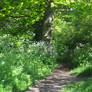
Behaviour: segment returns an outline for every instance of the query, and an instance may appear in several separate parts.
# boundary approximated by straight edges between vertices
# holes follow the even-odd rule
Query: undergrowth
[[[71,75],[76,75],[81,77],[84,76],[92,76],[92,65],[90,65],[82,66],[84,65],[80,66],[76,68],[75,68],[72,70],[70,72]]]
[[[87,80],[75,83],[71,83],[67,85],[68,86],[61,91],[64,92],[92,92],[92,78],[90,78]]]
[[[54,49],[51,57],[50,53],[49,55],[49,50],[47,44],[46,46],[45,42],[31,42],[30,40],[22,38],[18,39],[17,40],[15,36],[15,38],[9,35],[3,35],[5,36],[0,36],[0,92],[20,92],[26,89],[31,85],[37,81],[38,80],[45,77],[45,76],[53,71],[56,65],[55,62],[55,55],[53,55],[54,52],[55,54]]]

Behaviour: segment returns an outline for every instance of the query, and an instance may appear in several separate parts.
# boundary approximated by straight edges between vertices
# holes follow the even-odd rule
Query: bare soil
[[[35,86],[29,88],[31,89],[30,90],[25,92],[62,92],[61,89],[62,91],[64,87],[65,88],[67,84],[72,82],[76,82],[87,79],[88,78],[82,78],[75,76],[69,74],[70,69],[69,68],[65,68],[64,65],[60,64],[59,65],[54,73],[51,74],[46,77],[45,79],[41,80],[37,83],[36,84]]]

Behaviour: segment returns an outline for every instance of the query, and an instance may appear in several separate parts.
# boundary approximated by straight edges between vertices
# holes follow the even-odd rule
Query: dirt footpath
[[[56,70],[55,72],[50,75],[49,75],[44,79],[39,81],[34,87],[30,87],[30,90],[25,92],[62,92],[61,89],[62,89],[69,83],[73,82],[77,82],[86,79],[84,78],[79,78],[75,76],[70,75],[69,73],[69,69],[65,68],[64,69],[62,65],[59,65],[59,66]]]

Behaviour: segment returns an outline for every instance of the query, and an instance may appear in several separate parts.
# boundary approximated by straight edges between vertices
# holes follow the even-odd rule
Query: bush
[[[74,60],[73,64],[74,62],[76,66],[79,65],[86,65],[90,63],[91,65],[92,61],[92,49],[90,44],[85,44],[87,45],[81,44],[75,48],[73,54],[73,62]]]

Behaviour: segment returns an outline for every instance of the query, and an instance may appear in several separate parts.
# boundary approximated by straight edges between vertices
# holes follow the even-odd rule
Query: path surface
[[[61,89],[65,87],[68,83],[75,82],[77,82],[86,79],[84,78],[78,78],[75,76],[71,76],[69,73],[69,69],[65,68],[64,69],[62,65],[60,65],[56,70],[55,72],[48,76],[43,80],[39,81],[34,87],[31,87],[29,91],[25,91],[28,92],[62,92]]]

